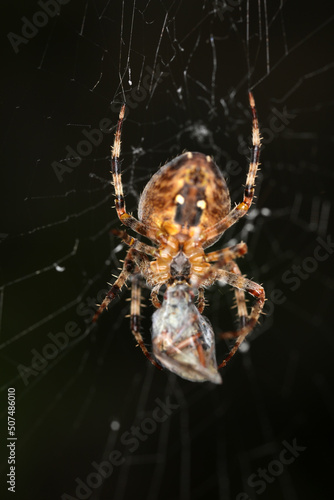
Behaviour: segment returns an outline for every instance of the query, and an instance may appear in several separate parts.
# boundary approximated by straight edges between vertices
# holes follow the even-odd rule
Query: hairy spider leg
[[[239,322],[239,331],[245,327],[247,322],[248,314],[246,304],[245,294],[244,291],[237,288],[234,289]],[[218,369],[225,367],[228,362],[234,355],[237,351],[244,340],[247,334],[238,336],[234,345],[231,350],[218,367]],[[226,266],[226,270],[230,271],[237,275],[242,276],[239,267],[236,262],[231,262]],[[221,333],[220,336],[222,338],[226,338],[225,333]]]
[[[111,160],[113,183],[115,191],[115,207],[119,218],[122,223],[136,232],[151,239],[152,241],[157,242],[154,229],[149,227],[141,222],[131,215],[127,213],[126,208],[121,177],[120,150],[121,152],[121,135],[124,118],[125,108],[125,104],[123,104],[120,111],[115,135],[114,144],[112,148],[112,153]]]
[[[252,113],[252,145],[251,158],[244,192],[243,201],[230,211],[228,215],[212,227],[206,229],[203,234],[200,240],[205,248],[210,245],[212,241],[227,230],[231,226],[247,213],[253,201],[255,188],[255,181],[259,163],[261,144],[261,139],[256,109],[253,94],[249,91],[249,100]]]
[[[259,316],[263,308],[265,300],[265,293],[263,287],[252,281],[242,276],[238,266],[234,263],[236,267],[231,267],[232,271],[220,269],[221,263],[219,260],[204,274],[192,283],[196,288],[200,288],[202,284],[208,280],[217,281],[222,281],[239,290],[240,293],[236,295],[238,309],[238,313],[240,318],[240,328],[235,331],[221,333],[221,338],[238,338],[234,347],[229,355],[223,362],[224,367],[228,360],[233,356],[244,339],[253,329],[258,321]],[[256,301],[248,315],[244,296],[244,292],[251,294]]]
[[[121,238],[124,243],[133,248],[144,254],[149,255],[155,258],[159,256],[159,252],[156,248],[146,244],[129,235],[124,230],[112,229],[112,233]],[[151,299],[152,303],[155,308],[160,308],[161,304],[158,295],[162,284],[157,284],[152,288],[151,293]]]
[[[159,292],[161,287],[161,284],[158,284],[154,286],[151,291],[151,300],[154,307],[158,309],[159,308],[161,307],[161,303],[158,297]]]
[[[220,261],[221,265],[224,265],[233,260],[246,254],[248,250],[246,243],[240,241],[240,243],[211,252],[206,254],[206,261],[211,262]]]
[[[119,237],[124,243],[140,252],[144,253],[153,257],[158,257],[159,253],[157,249],[156,248],[146,244],[131,236],[124,230],[112,229],[111,232],[115,235]]]
[[[237,288],[234,288],[234,291],[238,315],[239,325],[239,329],[245,327],[247,321],[248,315],[245,296],[245,292]],[[226,265],[226,270],[231,272],[237,275],[242,276],[242,274],[238,265],[236,262],[232,261]],[[224,333],[220,335],[224,338]]]
[[[140,274],[138,273],[139,269],[137,267],[137,274],[134,275],[132,279],[131,294],[131,302],[130,315],[131,329],[134,336],[143,353],[156,368],[162,370],[161,365],[157,363],[148,351],[144,343],[142,336],[140,332],[140,317],[141,297]]]
[[[130,248],[126,256],[123,266],[122,270],[115,282],[111,287],[104,299],[102,303],[99,307],[93,318],[94,323],[98,318],[104,309],[106,309],[111,301],[115,299],[119,294],[122,288],[126,282],[130,274],[132,274],[135,267],[135,249]]]
[[[247,246],[243,241],[241,243],[206,254],[206,259],[209,261],[219,261],[219,266],[226,266],[226,270],[238,275],[241,276],[241,272],[237,264],[234,259],[242,256],[248,251]],[[234,289],[239,321],[239,330],[245,328],[248,316],[244,291],[237,288]],[[218,367],[218,369],[223,368],[234,355],[245,338],[247,334],[236,337],[237,339],[233,347],[223,361]],[[199,291],[198,309],[201,314],[204,309],[205,300],[204,299],[204,288],[200,286]],[[227,337],[222,332],[221,338],[232,338],[227,331]]]
[[[140,317],[141,295],[141,289],[139,281],[141,272],[145,278],[147,274],[147,268],[149,261],[145,254],[131,247],[128,252],[123,265],[122,271],[109,291],[103,301],[93,318],[93,323],[97,320],[102,311],[107,308],[111,301],[117,297],[129,277],[133,276],[132,284],[130,317],[131,319],[131,330],[143,353],[150,361],[155,366],[161,370],[162,368],[154,359],[148,351],[144,343],[140,330]]]
[[[211,252],[205,255],[205,260],[208,262],[214,262],[219,260],[222,266],[223,266],[237,258],[242,256],[247,253],[247,246],[243,241],[241,243],[224,248],[217,251]],[[199,311],[202,315],[206,304],[204,293],[205,293],[204,287],[200,287],[198,290],[198,294],[197,305]]]
[[[219,269],[220,263],[218,262],[209,268],[209,270],[200,277],[192,281],[193,286],[200,288],[203,282],[208,280],[215,281],[217,280],[225,283],[244,292],[248,293],[254,297],[256,301],[251,310],[250,314],[245,316],[247,317],[245,325],[235,332],[226,332],[223,334],[225,338],[233,338],[242,335],[246,335],[253,329],[257,322],[265,301],[265,293],[263,287],[255,282],[246,278],[240,274],[223,269]]]

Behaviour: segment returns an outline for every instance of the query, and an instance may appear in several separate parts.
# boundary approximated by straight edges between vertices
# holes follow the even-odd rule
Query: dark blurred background
[[[249,0],[159,2],[141,1],[75,0],[42,2],[2,2],[1,149],[2,222],[0,230],[1,274],[1,423],[1,498],[45,500],[83,498],[98,500],[147,499],[295,500],[328,498],[332,492],[333,446],[333,330],[330,310],[333,300],[333,223],[332,206],[333,166],[333,11],[325,1],[307,5],[301,0],[265,2]],[[264,285],[267,294],[266,313],[243,348],[223,372],[224,385],[195,384],[154,369],[135,346],[129,323],[128,289],[93,326],[91,321],[96,302],[100,302],[126,251],[109,231],[120,226],[114,211],[110,171],[110,151],[120,103],[127,101],[128,114],[122,133],[123,180],[128,210],[135,213],[140,193],[157,168],[186,149],[212,155],[227,179],[233,203],[240,200],[248,166],[251,124],[247,93],[250,87],[254,93],[263,137],[262,166],[257,181],[257,198],[248,217],[229,230],[215,249],[236,241],[246,241],[250,253],[239,263],[245,275]],[[234,326],[231,289],[217,285],[208,290],[206,312],[217,334]],[[16,388],[16,497],[7,491],[7,387]],[[150,349],[151,308],[148,290],[144,290],[143,335]],[[157,400],[174,405],[163,422],[152,422]],[[217,359],[222,360],[229,346],[217,339]],[[106,465],[97,474],[97,463],[110,464],[111,456],[117,461],[113,470]],[[138,425],[142,438],[128,442]],[[98,134],[102,122],[110,131]]]

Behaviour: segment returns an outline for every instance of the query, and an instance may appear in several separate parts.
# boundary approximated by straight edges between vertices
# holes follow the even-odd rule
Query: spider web
[[[307,5],[300,0],[214,0],[206,2],[70,0],[59,7],[57,2],[22,2],[3,6],[4,57],[8,66],[2,75],[2,147],[3,203],[0,248],[2,254],[1,317],[1,453],[2,498],[8,498],[7,388],[16,389],[16,499],[88,498],[98,500],[149,499],[289,499],[327,498],[331,484],[333,429],[332,374],[333,338],[329,313],[333,298],[333,268],[331,190],[333,182],[332,149],[333,14],[324,1]],[[264,285],[268,299],[262,320],[241,351],[223,372],[224,385],[196,384],[153,369],[135,346],[129,327],[127,289],[94,326],[90,320],[127,250],[109,233],[111,228],[120,226],[112,206],[113,196],[110,181],[110,149],[120,104],[126,100],[128,113],[122,136],[123,180],[128,210],[135,213],[141,191],[157,168],[186,149],[212,155],[226,176],[233,202],[241,200],[249,155],[251,119],[247,97],[249,87],[254,93],[263,137],[262,166],[257,181],[257,199],[248,216],[231,229],[214,248],[244,240],[250,251],[240,264],[243,274]],[[231,289],[214,285],[206,294],[210,306],[205,310],[217,333],[234,325]],[[150,347],[150,320],[153,310],[144,289],[143,332],[146,343]],[[298,443],[289,463],[282,463],[282,452]],[[218,361],[229,347],[217,341]]]

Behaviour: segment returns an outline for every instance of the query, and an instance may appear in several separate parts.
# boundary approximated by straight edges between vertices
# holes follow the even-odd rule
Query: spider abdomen
[[[188,152],[179,156],[159,169],[146,186],[140,200],[138,211],[139,219],[145,224],[158,228],[168,235],[183,234],[189,235],[190,228],[197,228],[201,231],[216,224],[230,211],[230,198],[226,183],[220,170],[211,158],[201,153],[192,153]]]

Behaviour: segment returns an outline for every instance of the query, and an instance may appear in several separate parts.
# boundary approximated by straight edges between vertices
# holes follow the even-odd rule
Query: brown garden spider
[[[112,173],[115,192],[115,206],[120,221],[129,228],[150,240],[154,246],[149,245],[131,236],[125,230],[113,230],[114,234],[118,235],[129,247],[121,272],[94,316],[94,322],[100,314],[119,293],[128,279],[132,281],[131,306],[131,329],[145,356],[160,370],[162,365],[186,379],[222,383],[217,371],[231,359],[244,339],[252,330],[257,322],[265,301],[265,293],[263,287],[243,277],[235,259],[247,253],[247,246],[242,242],[220,250],[207,253],[203,251],[221,238],[223,233],[248,212],[253,200],[261,143],[257,115],[253,95],[249,92],[249,100],[252,113],[252,153],[242,202],[231,209],[230,195],[225,181],[219,169],[211,157],[197,152],[186,152],[160,168],[147,184],[140,198],[138,210],[138,219],[127,213],[123,193],[120,163],[121,131],[124,117],[125,105],[121,107],[112,153]],[[221,338],[235,338],[236,342],[224,361],[217,367],[215,356],[215,346],[213,330],[208,320],[202,316],[205,305],[204,290],[216,281],[224,282],[234,287],[240,327],[235,331],[222,333]],[[154,358],[147,350],[140,332],[141,279],[144,278],[151,289],[151,300],[157,310],[153,316],[152,334]],[[245,291],[253,296],[255,302],[249,313],[246,306]],[[167,285],[162,305],[158,299],[159,289]],[[197,307],[193,302],[197,295]]]

